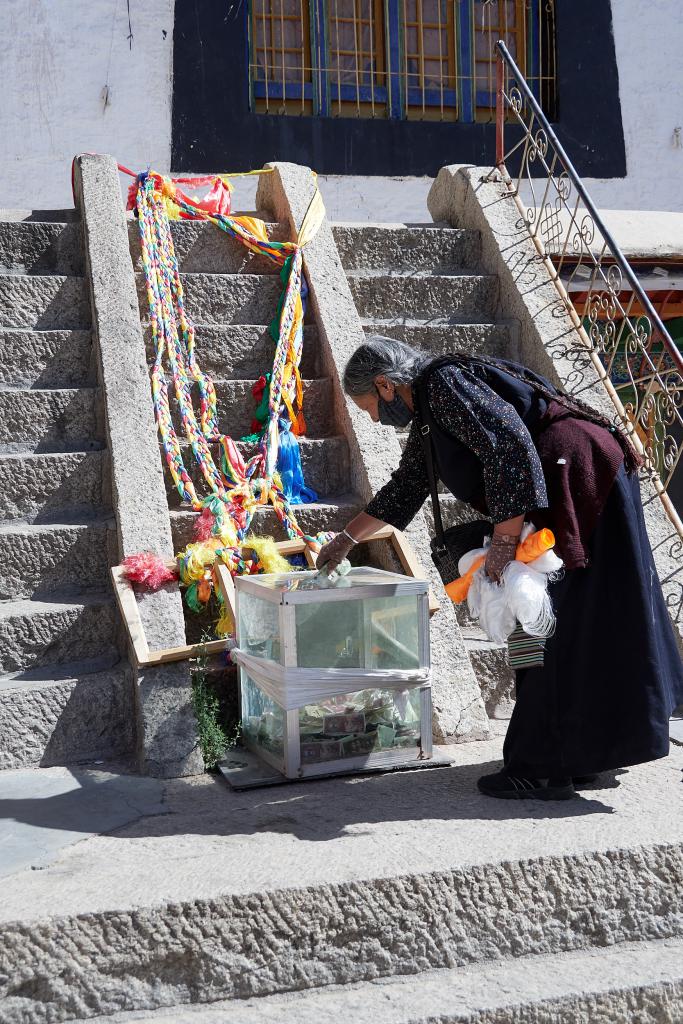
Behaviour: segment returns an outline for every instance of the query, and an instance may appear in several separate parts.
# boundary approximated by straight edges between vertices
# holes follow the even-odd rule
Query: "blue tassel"
[[[280,419],[280,438],[277,463],[277,469],[281,477],[284,493],[291,504],[300,504],[316,502],[318,498],[317,494],[305,485],[301,463],[300,451],[297,437],[291,431],[291,426],[288,420]]]

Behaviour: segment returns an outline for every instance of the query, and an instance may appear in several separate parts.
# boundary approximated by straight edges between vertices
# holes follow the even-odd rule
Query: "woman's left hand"
[[[510,562],[515,558],[517,545],[519,540],[518,536],[498,534],[494,533],[485,561],[485,573],[494,583],[500,583],[505,569]]]

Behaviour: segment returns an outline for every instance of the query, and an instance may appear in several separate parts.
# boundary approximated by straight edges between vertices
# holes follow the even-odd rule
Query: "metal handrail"
[[[583,374],[580,354],[582,350],[604,386],[625,429],[644,456],[646,469],[682,542],[683,523],[667,491],[683,455],[683,358],[644,288],[604,222],[539,103],[502,39],[497,42],[496,168],[508,186],[541,259],[545,262],[562,306],[571,319],[581,345],[568,344],[563,340],[553,342],[574,364],[565,385],[571,389],[590,387],[592,376]],[[517,130],[511,148],[505,152],[505,125],[508,112]],[[505,163],[513,157],[520,160],[514,181]],[[572,303],[570,289],[581,295],[581,302]],[[529,191],[523,204],[520,197],[522,186]]]
[[[504,64],[509,67],[520,91],[554,148],[580,197],[614,258],[621,268],[643,308],[661,336],[665,348],[678,369],[683,373],[683,359],[664,324],[612,234],[606,226],[571,161],[520,70],[511,55],[504,41],[498,40],[495,47],[502,59],[497,62],[496,144],[496,167],[504,166],[504,133],[505,115],[503,98],[504,88]]]

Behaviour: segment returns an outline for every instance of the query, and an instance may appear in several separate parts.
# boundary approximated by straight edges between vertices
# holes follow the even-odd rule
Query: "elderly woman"
[[[576,786],[600,772],[665,757],[669,749],[669,716],[683,698],[683,669],[658,579],[645,527],[636,469],[641,460],[624,434],[584,404],[557,390],[550,382],[516,363],[456,353],[434,360],[400,342],[375,335],[357,349],[344,371],[344,390],[374,422],[410,430],[404,454],[392,477],[361,513],[321,550],[319,564],[336,564],[384,523],[403,530],[425,502],[431,488],[419,428],[429,426],[437,473],[452,494],[487,515],[494,524],[484,570],[497,584],[514,553],[525,520],[552,529],[565,569],[563,577],[549,586],[557,621],[555,634],[546,641],[543,665],[517,670],[516,703],[504,745],[504,770],[478,780],[481,792],[499,798],[570,799]]]

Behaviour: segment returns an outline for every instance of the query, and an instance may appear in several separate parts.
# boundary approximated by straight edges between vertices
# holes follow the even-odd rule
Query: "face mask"
[[[413,413],[400,395],[396,391],[393,398],[390,402],[380,396],[378,402],[378,410],[379,422],[384,425],[392,426],[396,428],[404,428],[409,424],[413,417]]]

